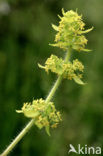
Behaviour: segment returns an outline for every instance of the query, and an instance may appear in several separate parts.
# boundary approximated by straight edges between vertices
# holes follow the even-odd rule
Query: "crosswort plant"
[[[11,143],[7,148],[1,155],[1,156],[5,156],[9,154],[10,152],[15,146],[23,137],[30,129],[33,125],[36,125],[40,130],[44,127],[48,135],[50,136],[50,128],[56,128],[58,124],[62,121],[61,113],[60,112],[56,110],[55,105],[53,101],[51,101],[56,91],[60,84],[63,79],[73,80],[78,84],[83,85],[85,84],[82,80],[84,69],[84,65],[78,59],[72,60],[70,59],[72,51],[73,50],[80,52],[81,51],[87,52],[91,50],[85,48],[87,41],[88,41],[84,35],[86,33],[90,32],[93,28],[93,27],[89,29],[85,30],[85,24],[82,19],[82,15],[78,15],[77,11],[75,12],[71,10],[66,12],[62,8],[62,12],[63,16],[59,16],[60,20],[58,26],[52,24],[53,29],[57,32],[56,33],[54,43],[50,44],[52,46],[61,48],[66,54],[64,59],[60,58],[57,56],[52,54],[46,61],[44,65],[38,64],[39,67],[49,73],[50,71],[56,74],[58,78],[57,79],[49,93],[46,99],[42,99],[42,98],[34,100],[31,102],[24,103],[23,107],[15,112],[19,113],[23,113],[25,117],[29,118],[31,119],[29,123],[26,126],[20,133]]]

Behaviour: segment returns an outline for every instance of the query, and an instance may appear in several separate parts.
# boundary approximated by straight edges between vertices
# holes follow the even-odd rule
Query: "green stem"
[[[48,103],[52,98],[55,92],[60,84],[62,80],[62,75],[60,75],[53,86],[49,94],[46,99],[46,103]]]
[[[29,130],[32,126],[34,123],[34,119],[32,119],[26,126],[19,134],[11,143],[6,149],[0,156],[7,156],[10,152],[15,146],[23,137]]]
[[[60,84],[63,78],[61,74],[57,79],[50,92],[49,93],[49,94],[46,99],[47,104],[52,98],[55,93],[55,92]],[[67,62],[68,62],[68,61],[70,57],[70,49],[69,52],[66,53],[66,56],[64,61]]]
[[[16,145],[25,135],[30,129],[33,125],[35,120],[36,119],[33,119],[30,121],[29,122],[26,126],[19,134],[11,143],[6,149],[0,156],[7,156],[10,152]],[[62,76],[61,74],[56,81],[54,85],[48,95],[46,99],[47,104],[52,98],[55,93],[61,82],[63,77]],[[65,62],[67,62],[70,57],[70,52],[71,51],[67,52],[65,59]]]

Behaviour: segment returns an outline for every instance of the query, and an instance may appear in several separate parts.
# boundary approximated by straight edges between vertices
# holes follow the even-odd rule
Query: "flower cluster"
[[[51,54],[50,59],[49,57],[45,63],[45,66],[41,66],[39,63],[39,67],[41,68],[44,68],[46,72],[49,72],[49,70],[57,74],[58,75],[62,75],[64,79],[65,78],[66,78],[70,80],[74,79],[74,81],[77,77],[78,79],[82,78],[82,74],[81,73],[83,72],[84,68],[83,64],[79,61],[78,60],[78,59],[73,60],[73,62],[72,64],[69,60],[69,62],[66,62],[61,58],[56,57],[58,56],[52,55]]]
[[[82,15],[80,16],[79,17],[78,13],[71,10],[66,12],[65,13],[63,9],[62,10],[63,17],[58,16],[60,17],[60,19],[59,26],[57,26],[53,24],[52,25],[52,26],[57,32],[55,39],[55,43],[53,44],[49,44],[53,46],[59,47],[67,51],[69,47],[78,51],[91,51],[87,49],[85,49],[85,47],[86,43],[87,45],[87,40],[85,36],[82,34],[87,33],[93,29],[93,28],[87,30],[86,31],[84,27],[85,25],[85,24],[82,19]]]
[[[50,45],[59,47],[66,51],[67,53],[65,60],[56,56],[55,55],[51,55],[50,58],[47,59],[45,63],[45,66],[38,64],[40,68],[44,68],[47,73],[50,71],[55,73],[62,78],[65,78],[71,80],[73,79],[76,83],[83,85],[84,84],[82,80],[81,80],[84,67],[82,63],[76,59],[71,62],[69,56],[70,58],[70,53],[72,49],[79,51],[90,51],[87,49],[85,49],[85,45],[87,44],[87,40],[83,34],[87,33],[93,29],[93,28],[86,30],[84,28],[85,25],[82,19],[82,16],[79,16],[78,13],[71,10],[66,12],[62,9],[63,18],[59,16],[60,18],[59,26],[53,25],[52,26],[57,32],[56,36],[55,37],[55,43]],[[41,129],[41,128],[45,127],[47,133],[50,135],[49,130],[50,127],[56,127],[61,120],[61,117],[60,112],[56,111],[56,110],[55,106],[53,102],[50,102],[51,98],[50,98],[49,102],[45,102],[47,101],[42,99],[34,100],[33,99],[32,103],[24,103],[24,105],[20,111],[16,111],[19,113],[23,113],[26,117],[34,119],[34,124]]]
[[[48,134],[49,135],[50,135],[49,130],[50,126],[52,128],[56,128],[59,122],[61,121],[61,117],[60,112],[57,111],[55,107],[53,102],[50,102],[46,103],[46,101],[42,99],[36,99],[38,100],[33,100],[32,103],[24,103],[24,105],[20,111],[16,111],[19,113],[23,113],[26,117],[30,118],[34,118],[35,119],[34,124],[38,126],[37,127],[41,129],[41,128],[45,127],[46,131]]]

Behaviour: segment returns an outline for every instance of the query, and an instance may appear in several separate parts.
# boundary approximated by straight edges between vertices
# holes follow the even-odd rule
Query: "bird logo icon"
[[[74,148],[72,144],[70,144],[70,151],[69,149],[68,154],[72,152],[77,153],[78,153],[75,148]]]

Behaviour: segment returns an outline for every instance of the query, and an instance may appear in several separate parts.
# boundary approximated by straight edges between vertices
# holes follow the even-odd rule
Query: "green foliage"
[[[77,72],[83,72],[84,68],[84,67],[81,62],[80,63],[77,59],[72,61],[74,62],[72,64],[70,61],[70,55],[71,51],[75,44],[76,46],[77,44],[76,37],[78,37],[78,45],[82,45],[82,48],[79,50],[84,50],[84,42],[81,42],[81,38],[83,38],[86,40],[84,36],[79,36],[83,33],[85,33],[91,31],[92,29],[87,30],[85,31],[81,31],[84,29],[84,25],[85,25],[82,21],[81,16],[79,16],[76,12],[72,11],[69,11],[65,13],[64,12],[63,8],[62,11],[64,17],[60,17],[61,21],[60,20],[60,25],[57,29],[57,26],[53,25],[52,25],[55,30],[60,32],[56,35],[56,39],[54,40],[58,41],[58,43],[62,41],[63,45],[67,45],[67,46],[66,47],[60,46],[60,48],[62,48],[65,50],[67,50],[67,54],[65,60],[61,59],[60,57],[60,60],[57,56],[53,55],[49,58],[47,60],[44,67],[39,64],[39,67],[44,68],[46,71],[47,72],[50,70],[58,75],[58,77],[57,84],[59,84],[59,78],[66,78],[70,80],[74,79],[75,82],[79,84],[84,84],[81,80],[82,75]],[[34,99],[32,103],[24,103],[24,105],[21,110],[17,111],[19,113],[24,113],[25,116],[30,118],[34,119],[35,126],[36,124],[40,129],[44,127],[45,127],[47,134],[50,135],[49,128],[52,127],[56,127],[60,120],[61,120],[60,113],[56,111],[54,104],[50,102],[52,97],[55,93],[55,92],[58,87],[58,85],[55,83],[53,87],[53,92],[51,88],[51,90],[46,100],[39,99],[35,100]],[[71,39],[71,42],[67,37],[68,35]],[[70,43],[68,46],[66,42]],[[49,96],[49,100],[47,100],[48,98]],[[59,37],[59,38],[57,37],[58,35]]]
[[[44,99],[53,82],[56,77],[52,74],[47,75],[41,70],[37,69],[37,62],[43,64],[47,56],[49,57],[53,51],[55,55],[63,53],[58,53],[58,49],[53,50],[53,47],[47,46],[47,44],[53,42],[54,34],[49,23],[58,23],[58,18],[56,18],[56,14],[61,14],[61,8],[67,10],[71,9],[76,10],[78,7],[78,12],[83,14],[84,19],[86,23],[86,28],[93,25],[95,28],[90,35],[88,33],[88,40],[89,40],[87,48],[93,49],[93,53],[88,53],[88,57],[86,54],[72,53],[73,60],[79,56],[85,66],[86,80],[89,83],[83,87],[71,82],[65,80],[57,92],[56,98],[54,98],[56,105],[56,107],[63,111],[63,121],[59,126],[59,128],[52,131],[52,137],[49,138],[44,131],[37,131],[36,125],[26,137],[25,135],[25,141],[21,141],[15,149],[10,155],[15,156],[19,155],[24,156],[36,155],[43,156],[62,156],[67,155],[69,144],[70,143],[76,146],[79,143],[83,145],[85,144],[90,145],[99,145],[103,148],[103,122],[102,124],[103,116],[103,84],[102,80],[103,74],[103,28],[102,12],[103,0],[89,0],[85,1],[81,0],[50,0],[46,1],[40,0],[36,1],[32,0],[8,0],[11,11],[6,15],[0,13],[0,104],[0,121],[1,125],[0,132],[0,151],[3,151],[6,146],[10,143],[11,138],[14,138],[20,131],[23,126],[27,123],[28,119],[16,114],[14,110],[19,109],[24,101],[32,101],[33,97],[38,98],[42,97]]]
[[[76,83],[80,84],[84,84],[81,80],[82,75],[77,72],[83,72],[84,67],[81,62],[80,63],[77,59],[72,61],[74,62],[72,64],[70,61],[70,53],[72,49],[72,48],[78,50],[84,50],[85,44],[87,41],[86,42],[84,41],[83,40],[86,40],[84,36],[81,36],[81,34],[86,33],[92,30],[93,29],[89,29],[85,31],[81,31],[84,29],[84,25],[86,25],[82,22],[82,18],[77,13],[73,11],[69,11],[65,13],[64,14],[64,10],[62,8],[63,17],[60,17],[61,21],[60,22],[60,26],[57,28],[54,24],[53,27],[56,31],[59,31],[59,34],[56,35],[56,37],[55,41],[60,42],[62,42],[63,45],[66,45],[66,47],[64,46],[60,46],[60,48],[62,48],[65,50],[67,50],[67,54],[65,60],[61,59],[54,55],[51,55],[51,57],[47,59],[47,60],[44,67],[39,64],[39,67],[44,68],[47,72],[50,70],[58,75],[58,79],[61,75],[63,77],[61,78],[66,78],[70,80],[74,79]],[[47,134],[49,134],[50,136],[49,127],[56,127],[56,126],[59,122],[61,120],[60,115],[60,113],[56,111],[54,104],[50,102],[52,95],[49,101],[40,99],[35,100],[34,99],[32,103],[24,103],[24,106],[23,106],[21,111],[16,111],[19,113],[24,113],[25,116],[31,118],[35,120],[34,122],[37,127],[41,128],[45,127]],[[82,48],[74,48],[74,45],[80,46],[81,44]],[[55,83],[53,88],[56,88],[55,90],[58,88],[58,86],[56,87],[56,83]],[[48,96],[51,94],[52,90],[51,91],[48,95]],[[77,36],[79,38],[76,40]],[[67,46],[67,43],[71,43],[69,44]],[[52,93],[55,94],[55,91]],[[68,39],[71,38],[71,40]],[[82,41],[81,38],[83,39]],[[78,39],[78,44],[77,42]]]

